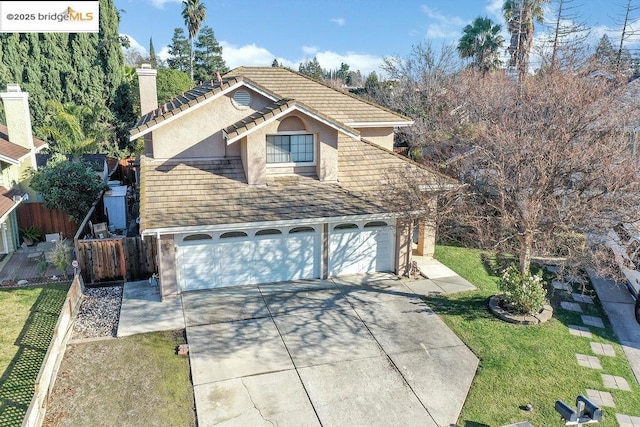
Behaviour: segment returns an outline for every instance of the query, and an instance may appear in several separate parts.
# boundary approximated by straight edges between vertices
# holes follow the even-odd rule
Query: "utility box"
[[[108,218],[109,230],[117,229],[127,229],[128,224],[127,219],[128,208],[127,203],[127,186],[113,186],[103,195],[104,211]]]

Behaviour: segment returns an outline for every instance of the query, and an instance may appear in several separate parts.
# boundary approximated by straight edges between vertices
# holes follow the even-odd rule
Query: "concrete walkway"
[[[590,279],[600,300],[601,304],[607,315],[614,331],[637,380],[640,384],[640,325],[636,322],[634,314],[634,301],[625,284],[616,283],[610,280],[596,276],[593,272],[589,272]]]
[[[161,330],[186,328],[199,425],[367,425],[376,426],[399,425],[448,426],[456,423],[478,365],[476,357],[422,300],[421,296],[476,289],[437,261],[422,259],[418,265],[427,278],[401,279],[391,274],[377,274],[342,278],[249,286],[190,292],[171,300],[160,301],[157,290],[146,282],[126,283],[124,290],[118,336]]]

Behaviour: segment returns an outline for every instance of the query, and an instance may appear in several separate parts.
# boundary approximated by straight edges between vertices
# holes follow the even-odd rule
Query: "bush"
[[[504,270],[498,284],[498,288],[503,294],[503,298],[507,305],[506,308],[520,314],[536,314],[540,312],[547,301],[546,296],[546,291],[541,273],[533,274],[527,272],[523,275],[516,266],[512,265]]]

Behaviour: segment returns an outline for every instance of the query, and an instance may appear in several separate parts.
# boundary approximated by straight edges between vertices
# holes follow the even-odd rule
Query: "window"
[[[289,232],[290,234],[301,233],[313,232],[315,231],[312,227],[302,226],[300,227],[296,227],[292,228]]]
[[[282,232],[280,230],[276,229],[263,229],[265,230],[260,230],[255,233],[255,236],[272,235],[282,234]]]
[[[192,241],[205,240],[209,240],[213,238],[210,235],[206,234],[193,234],[185,237],[184,237],[183,241]]]
[[[237,231],[230,231],[232,232],[227,232],[223,233],[220,237],[222,239],[226,238],[243,237],[247,237],[247,235],[245,232]]]
[[[288,163],[314,163],[314,150],[313,135],[309,134],[301,134],[297,135],[267,135],[267,164]]]
[[[387,226],[387,223],[383,221],[373,221],[365,224],[364,227],[365,228],[382,227]]]
[[[334,230],[349,229],[358,229],[358,227],[356,224],[351,223],[347,223],[343,224],[335,225]]]
[[[234,93],[232,98],[236,107],[246,107],[250,106],[251,102],[251,95],[246,90],[240,89]]]

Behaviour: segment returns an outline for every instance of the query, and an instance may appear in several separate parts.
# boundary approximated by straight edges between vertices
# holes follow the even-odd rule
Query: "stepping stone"
[[[573,290],[572,286],[570,284],[563,282],[555,280],[552,283],[553,288],[557,290],[564,290],[568,292],[572,292]]]
[[[623,414],[618,414],[617,412],[616,417],[616,418],[620,427],[640,427],[640,417],[636,416],[631,416]]]
[[[613,396],[609,392],[605,392],[591,389],[587,389],[587,398],[592,401],[595,405],[602,406],[615,407],[615,404],[613,400]]]
[[[574,302],[562,301],[561,303],[561,307],[566,310],[582,313],[582,309],[579,303]]]
[[[573,325],[568,325],[570,334],[576,336],[584,337],[588,338],[592,338],[592,334],[589,330],[589,328],[585,326]]]
[[[577,361],[580,366],[586,367],[594,369],[602,369],[602,367],[598,358],[594,356],[585,355],[581,354],[576,354]]]
[[[626,391],[632,391],[626,379],[622,377],[609,375],[607,374],[602,374],[603,383],[605,387],[613,389],[618,389]]]
[[[589,304],[593,304],[593,299],[590,297],[589,296],[576,293],[572,293],[572,297],[574,301]]]
[[[582,315],[581,317],[584,324],[587,325],[601,328],[605,328],[602,319],[599,317],[594,316]]]
[[[591,342],[591,347],[593,352],[598,355],[609,356],[614,357],[616,356],[615,351],[612,345],[593,342]]]

